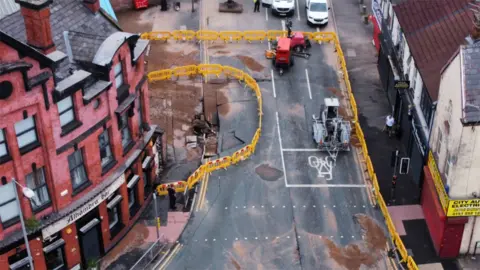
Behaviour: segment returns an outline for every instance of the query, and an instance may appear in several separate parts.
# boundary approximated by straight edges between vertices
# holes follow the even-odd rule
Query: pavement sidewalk
[[[377,53],[373,43],[373,23],[363,24],[359,0],[335,0],[332,4],[337,30],[346,59],[352,90],[356,99],[359,113],[359,120],[363,130],[373,164],[379,181],[380,191],[386,202],[390,202],[391,184],[393,169],[390,164],[392,152],[398,149],[401,156],[406,156],[404,146],[395,138],[389,138],[387,134],[382,132],[385,122],[385,117],[392,111],[385,91],[382,87],[377,67]],[[419,192],[411,192],[420,190],[414,185],[411,175],[402,175],[397,179],[395,204],[391,204],[390,211],[394,222],[400,235],[411,255],[419,265],[423,265],[423,268],[432,267],[439,270],[444,269],[457,269],[453,261],[442,261],[437,257],[430,238],[419,202]],[[371,14],[371,0],[363,1],[367,7],[367,13]]]

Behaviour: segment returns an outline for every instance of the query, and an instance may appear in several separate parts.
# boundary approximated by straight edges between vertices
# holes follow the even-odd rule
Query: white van
[[[293,0],[273,0],[272,4],[271,5],[271,10],[272,14],[282,16],[290,16],[294,15],[295,9],[295,1]]]
[[[261,0],[262,6],[265,7],[269,7],[271,6],[273,1],[271,0]]]
[[[306,4],[307,22],[308,24],[317,25],[325,25],[328,23],[328,19],[330,7],[328,7],[328,5],[327,0],[306,0]]]

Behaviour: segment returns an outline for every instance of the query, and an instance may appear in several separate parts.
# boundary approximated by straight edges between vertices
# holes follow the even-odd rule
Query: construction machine
[[[351,123],[343,119],[339,114],[340,103],[337,98],[325,98],[323,106],[321,104],[320,116],[313,115],[313,138],[320,151],[328,151],[331,156],[336,158],[336,154],[340,151],[350,151]]]

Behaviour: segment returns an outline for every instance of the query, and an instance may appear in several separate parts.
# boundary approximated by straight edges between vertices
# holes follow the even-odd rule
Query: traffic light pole
[[[391,188],[390,199],[390,203],[388,204],[395,204],[396,196],[395,197],[396,182],[398,177],[396,172],[397,170],[398,156],[399,152],[397,148],[394,153],[395,156],[394,161],[394,166],[392,178]]]

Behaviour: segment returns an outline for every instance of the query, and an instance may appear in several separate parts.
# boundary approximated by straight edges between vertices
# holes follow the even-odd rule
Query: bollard
[[[369,22],[369,16],[365,15],[363,16],[364,22],[364,24],[368,24]]]
[[[362,5],[361,10],[361,14],[364,15],[366,14],[366,7],[367,9],[366,5]]]

